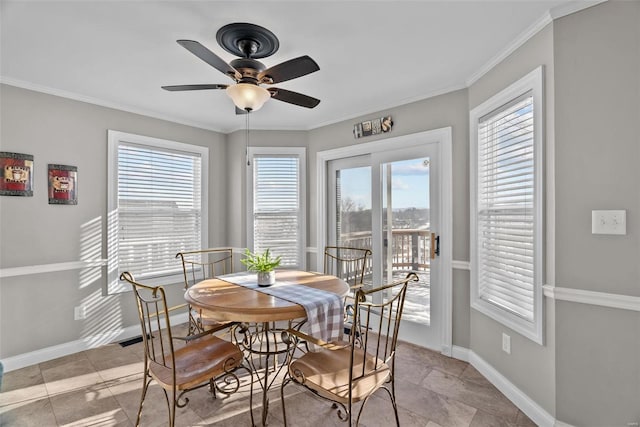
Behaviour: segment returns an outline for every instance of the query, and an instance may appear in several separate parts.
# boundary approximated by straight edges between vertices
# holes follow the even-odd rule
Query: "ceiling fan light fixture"
[[[248,83],[240,83],[235,85],[229,86],[226,89],[227,94],[233,101],[237,108],[247,111],[258,111],[271,96],[269,91],[257,85]]]

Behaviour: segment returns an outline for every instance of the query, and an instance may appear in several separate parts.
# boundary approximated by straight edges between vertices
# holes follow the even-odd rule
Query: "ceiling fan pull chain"
[[[250,113],[251,112],[247,111],[246,118],[246,147],[245,152],[247,164],[247,166],[250,166],[250,161],[248,152],[249,144],[249,119]]]

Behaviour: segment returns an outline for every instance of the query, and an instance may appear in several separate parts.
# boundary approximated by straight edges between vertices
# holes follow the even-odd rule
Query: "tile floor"
[[[142,382],[143,357],[142,343],[123,347],[115,343],[6,373],[4,378],[0,395],[0,426],[38,427],[59,426],[134,426]],[[532,422],[469,364],[402,342],[398,348],[396,367],[396,388],[401,426],[447,427],[452,426],[535,426]],[[176,426],[232,426],[251,425],[248,410],[248,384],[236,394],[226,398],[213,400],[204,387],[189,394],[190,402],[186,407],[177,411]],[[289,385],[285,399],[289,426],[344,426],[329,404],[301,390],[294,385]],[[375,395],[364,410],[361,425],[368,427],[395,425],[390,402],[384,393]],[[143,411],[141,426],[167,426],[167,410],[160,388],[152,383]],[[279,387],[271,391],[268,422],[271,427],[283,426]],[[261,399],[257,397],[254,401],[254,415],[256,423],[260,423]]]

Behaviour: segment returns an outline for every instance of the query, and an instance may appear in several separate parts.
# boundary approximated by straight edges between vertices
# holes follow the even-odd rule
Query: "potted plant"
[[[257,281],[259,286],[269,286],[275,284],[275,273],[274,269],[280,265],[281,261],[281,257],[272,257],[268,248],[263,254],[256,253],[252,253],[249,249],[245,249],[245,258],[241,260],[241,263],[245,265],[249,271],[253,271],[257,273]]]

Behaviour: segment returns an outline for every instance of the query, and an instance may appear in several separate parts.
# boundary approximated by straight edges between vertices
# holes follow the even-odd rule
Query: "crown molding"
[[[330,125],[369,116],[373,114],[380,114],[381,111],[408,105],[417,102],[454,92],[458,90],[465,89],[469,87],[464,84],[459,84],[457,85],[453,85],[443,89],[430,92],[426,94],[421,94],[414,97],[405,98],[396,103],[383,105],[377,105],[373,106],[367,110],[363,111],[339,118],[339,119],[322,122],[309,128],[308,130],[312,130],[324,127]]]
[[[87,103],[99,106],[149,117],[197,128],[216,132],[226,134],[223,130],[216,128],[204,123],[179,119],[153,111],[138,108],[127,105],[104,100],[76,93],[37,84],[16,79],[0,76],[0,83],[42,93]]]
[[[550,14],[553,20],[566,16],[585,9],[589,8],[598,4],[606,2],[608,0],[578,0],[560,5],[555,7],[550,10]]]
[[[472,85],[511,54],[553,21],[551,13],[547,12],[531,25],[522,33],[507,45],[503,50],[499,52],[475,73],[468,78],[466,82],[467,87]]]
[[[574,1],[554,8],[546,12],[536,21],[506,46],[503,50],[499,52],[483,66],[466,80],[467,88],[476,82],[492,69],[539,32],[556,19],[566,16],[604,2],[608,0],[584,0],[582,1]]]

